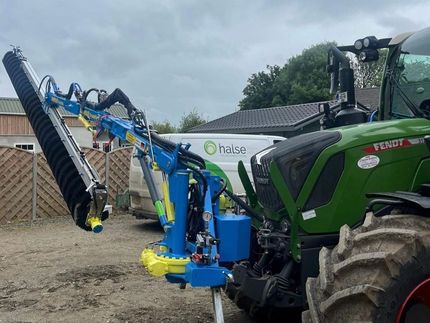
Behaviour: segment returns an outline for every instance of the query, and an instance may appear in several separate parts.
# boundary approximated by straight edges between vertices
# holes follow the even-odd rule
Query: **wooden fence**
[[[0,224],[22,221],[29,221],[39,218],[62,216],[69,214],[68,210],[43,153],[34,154],[24,150],[10,147],[0,146]],[[97,171],[101,178],[102,182],[106,182],[109,190],[108,204],[115,206],[116,195],[122,193],[128,189],[130,159],[132,151],[132,147],[125,147],[106,153],[90,148],[83,148],[88,161]]]
[[[4,147],[0,147],[0,223],[13,222],[23,220],[31,220],[32,214],[32,210],[33,190],[34,186],[33,179],[33,172],[34,156],[32,153],[16,148]]]

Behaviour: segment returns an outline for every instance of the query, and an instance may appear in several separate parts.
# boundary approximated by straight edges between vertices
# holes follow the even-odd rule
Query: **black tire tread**
[[[372,214],[368,214],[363,225],[354,230],[345,225],[341,228],[339,243],[333,250],[323,248],[320,253],[320,275],[316,278],[309,278],[306,284],[306,292],[309,310],[302,314],[302,321],[314,323],[329,322],[391,322],[396,312],[396,308],[388,310],[395,303],[394,298],[401,299],[401,296],[393,296],[394,285],[397,290],[402,286],[398,283],[404,280],[405,273],[412,264],[412,269],[420,265],[425,273],[427,265],[420,263],[430,251],[430,219],[413,215],[390,215],[378,218]]]
[[[22,68],[20,59],[11,51],[6,53],[3,59],[3,63],[24,109],[49,165],[67,205],[77,225],[86,230],[92,230],[85,224],[91,200],[90,194],[86,191],[86,187],[66,149],[65,145],[61,140],[48,116],[44,111],[40,100],[36,91],[31,84],[27,76]]]

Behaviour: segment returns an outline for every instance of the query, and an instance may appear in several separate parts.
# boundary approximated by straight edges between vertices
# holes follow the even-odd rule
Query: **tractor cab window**
[[[397,68],[396,78],[399,86],[393,88],[392,112],[394,116],[401,117],[414,117],[414,113],[410,109],[410,103],[422,109],[429,113],[430,91],[430,56],[402,53],[399,57]],[[409,103],[405,101],[410,101]]]
[[[400,73],[399,83],[402,85],[415,85],[423,82],[427,83],[430,82],[430,56],[422,55],[407,54],[403,53],[400,57],[398,66]]]
[[[402,44],[399,56],[393,70],[391,86],[392,99],[391,104],[391,112],[393,117],[402,118],[407,118],[416,117],[414,111],[421,110],[426,115],[430,115],[430,42],[426,40],[430,38],[430,29],[426,29],[413,35]]]

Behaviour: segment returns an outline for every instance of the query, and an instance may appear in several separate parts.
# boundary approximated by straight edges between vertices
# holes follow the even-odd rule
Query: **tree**
[[[330,84],[330,77],[326,70],[328,49],[331,43],[323,43],[314,45],[309,48],[302,51],[302,53],[289,59],[287,63],[282,69],[280,75],[274,83],[274,90],[279,98],[278,101],[282,102],[286,105],[297,104],[320,101],[329,100],[331,96],[329,92]]]
[[[196,109],[192,109],[194,110],[192,111],[187,114],[183,114],[183,115],[179,124],[178,129],[179,132],[186,132],[192,128],[199,125],[203,124],[207,122],[207,120],[202,117],[197,111]]]
[[[372,87],[379,87],[382,81],[385,62],[387,55],[387,50],[379,50],[379,58],[377,61],[365,63],[359,61],[355,55],[350,56],[355,78],[355,87],[361,88]]]
[[[172,133],[177,132],[177,130],[175,126],[168,121],[166,119],[164,122],[160,122],[152,121],[151,125],[158,133],[163,134],[168,133]]]
[[[252,74],[250,78],[248,79],[247,84],[243,91],[245,97],[239,102],[239,106],[242,110],[264,108],[272,106],[272,103],[274,99],[273,86],[275,81],[279,75],[281,70],[280,66],[274,65],[274,66],[266,65],[268,72],[263,71]]]
[[[289,59],[283,67],[267,65],[268,72],[263,71],[252,75],[243,91],[245,97],[239,102],[239,106],[242,110],[249,109],[267,108],[268,107],[303,103],[327,100],[331,97],[329,92],[330,82],[330,78],[326,70],[328,46],[332,43],[322,43],[311,46],[300,54]]]

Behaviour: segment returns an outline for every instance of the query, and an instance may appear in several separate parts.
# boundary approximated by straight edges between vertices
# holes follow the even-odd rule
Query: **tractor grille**
[[[262,206],[276,212],[285,207],[271,179],[270,172],[270,164],[274,162],[281,173],[285,186],[282,190],[288,190],[294,200],[296,200],[309,173],[317,158],[323,150],[341,139],[340,133],[336,131],[319,131],[305,134],[288,139],[271,146],[253,156],[251,160],[251,164],[257,196]]]
[[[271,180],[269,170],[271,159],[261,159],[258,165],[256,156],[253,156],[251,160],[251,164],[254,181],[256,192],[258,199],[262,206],[271,210],[277,211],[283,208],[283,204]]]

